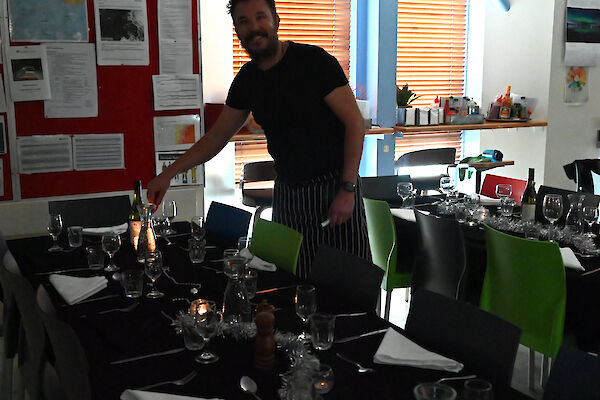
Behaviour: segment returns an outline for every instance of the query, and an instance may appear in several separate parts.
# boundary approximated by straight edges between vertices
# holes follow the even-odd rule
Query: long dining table
[[[180,386],[170,384],[157,387],[153,391],[205,398],[234,399],[249,399],[253,397],[239,389],[240,378],[245,375],[252,377],[258,384],[258,394],[263,399],[277,399],[281,381],[280,374],[290,369],[289,360],[281,349],[276,350],[275,368],[267,373],[255,369],[253,363],[253,348],[248,339],[235,339],[226,335],[212,338],[211,350],[221,357],[217,363],[202,366],[194,361],[194,352],[185,350],[182,336],[176,333],[171,320],[179,312],[188,308],[186,299],[203,298],[221,303],[228,277],[219,272],[222,248],[208,246],[205,263],[192,265],[185,248],[187,244],[186,225],[180,224],[175,226],[180,233],[171,238],[173,245],[167,245],[162,239],[158,243],[171,278],[163,274],[156,282],[157,288],[166,295],[159,299],[128,299],[123,294],[123,290],[112,274],[99,270],[86,270],[85,245],[101,240],[99,236],[86,236],[83,247],[71,249],[61,240],[67,251],[52,253],[47,251],[51,244],[51,238],[44,236],[10,240],[8,244],[23,273],[34,286],[44,285],[50,294],[60,319],[68,323],[76,333],[86,353],[90,371],[90,380],[94,399],[111,400],[118,399],[123,391],[163,381],[179,379],[196,369],[198,375],[187,384]],[[321,361],[332,366],[335,382],[332,391],[325,395],[324,399],[384,399],[413,398],[412,390],[418,383],[477,372],[467,366],[459,374],[436,370],[422,369],[404,366],[375,364],[372,359],[383,337],[379,334],[335,345],[329,350],[315,353]],[[256,303],[265,300],[275,306],[276,331],[297,333],[301,332],[301,321],[295,314],[294,303],[296,277],[284,271],[271,272],[259,271],[258,290],[277,288],[283,289],[257,295],[251,302]],[[85,277],[103,275],[108,279],[108,287],[80,304],[67,305],[48,280],[50,271],[74,270],[68,275]],[[373,313],[367,315],[336,318],[335,339],[347,337],[389,327],[404,332]],[[122,245],[115,258],[121,269],[143,268],[136,261],[132,247],[124,235]],[[338,353],[375,370],[373,374],[359,374],[356,367],[337,357]],[[117,364],[111,362],[174,349],[174,353]],[[140,304],[130,311],[99,314],[102,310],[124,308],[135,302]],[[529,398],[510,388],[507,399]],[[198,293],[192,294],[190,282],[200,287]],[[454,382],[459,392],[462,382]],[[145,283],[144,294],[150,289]]]

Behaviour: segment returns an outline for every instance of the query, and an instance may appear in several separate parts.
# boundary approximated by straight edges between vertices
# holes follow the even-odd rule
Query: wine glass
[[[592,228],[593,224],[597,221],[599,213],[597,207],[589,206],[585,206],[587,207],[583,207],[582,211],[585,222],[588,224],[588,231],[586,235],[590,237],[595,237],[596,235],[592,232]]]
[[[47,250],[50,252],[55,252],[63,250],[57,243],[58,237],[62,230],[62,218],[60,214],[51,214],[47,227],[47,229],[53,240],[53,245]]]
[[[202,303],[199,303],[200,307],[196,308],[199,312],[193,316],[194,320],[194,334],[196,334],[203,338],[204,342],[203,351],[194,358],[196,362],[203,364],[210,364],[219,360],[219,356],[213,353],[209,349],[209,343],[211,338],[214,337],[217,332],[221,316],[216,310],[215,303],[207,300]]]
[[[495,193],[499,199],[507,198],[511,196],[512,194],[512,186],[509,184],[503,184],[501,183],[496,185]]]
[[[197,239],[198,240],[202,240],[206,234],[206,230],[204,226],[204,217],[202,216],[195,216],[191,218],[190,224],[190,228],[191,236]]]
[[[314,285],[298,285],[296,289],[295,306],[296,313],[302,321],[303,325],[303,331],[297,338],[306,342],[310,340],[310,335],[307,331],[307,328],[309,317],[316,312],[316,289]]]
[[[468,224],[472,226],[477,224],[474,220],[475,211],[478,209],[480,202],[480,195],[475,193],[464,197],[464,204],[466,211],[467,209]]]
[[[165,235],[171,235],[177,232],[171,228],[171,220],[177,216],[177,209],[176,202],[173,200],[167,202],[163,202],[162,207],[162,213],[166,221],[166,226]]]
[[[563,212],[563,205],[562,196],[557,194],[546,194],[543,200],[543,207],[542,211],[545,218],[553,225],[562,216]]]
[[[119,249],[121,245],[121,239],[119,234],[115,232],[108,232],[102,236],[101,242],[103,251],[108,254],[109,258],[109,263],[104,269],[105,271],[110,272],[118,271],[119,267],[114,263],[114,255]]]
[[[145,273],[148,278],[152,281],[152,288],[150,292],[146,294],[146,297],[151,298],[160,298],[164,296],[164,294],[157,290],[155,286],[155,282],[162,273],[163,272],[162,263],[162,254],[158,251],[150,251],[146,252],[145,261]]]
[[[444,176],[440,178],[440,191],[445,194],[448,194],[454,190],[455,186],[455,182],[453,178],[449,176]]]

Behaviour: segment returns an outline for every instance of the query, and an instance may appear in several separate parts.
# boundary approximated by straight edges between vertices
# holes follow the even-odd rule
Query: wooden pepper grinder
[[[255,317],[255,321],[257,328],[257,332],[254,344],[254,351],[255,355],[254,360],[256,369],[265,371],[274,369],[275,357],[274,322],[275,322],[274,311],[274,307],[263,300],[257,307],[257,311]]]

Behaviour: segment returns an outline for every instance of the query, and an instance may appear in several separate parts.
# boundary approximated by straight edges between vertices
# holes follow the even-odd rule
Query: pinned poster
[[[3,197],[5,192],[4,191],[4,175],[3,168],[4,160],[2,159],[0,159],[0,197]]]
[[[200,78],[198,74],[192,75],[153,75],[154,110],[161,110],[199,109],[202,105],[201,92],[201,85]]]
[[[567,71],[565,91],[565,103],[575,104],[587,102],[589,97],[588,72],[588,67],[568,67]]]
[[[22,101],[43,100],[50,99],[51,95],[46,53],[44,46],[12,46],[7,49],[8,61],[8,71],[13,101]]]
[[[6,128],[5,123],[4,116],[0,116],[0,154],[7,154],[7,147]]]
[[[200,116],[196,114],[194,115],[188,115],[165,117],[154,117],[154,135],[155,151],[181,150],[185,150],[191,147],[200,137]]]
[[[192,5],[191,0],[158,0],[158,25],[159,47],[159,68],[160,74],[193,74],[193,48],[192,25]]]
[[[584,67],[591,66],[596,66],[598,55],[600,55],[600,0],[570,0],[567,2],[566,21],[565,25],[566,33],[564,64],[568,66]]]

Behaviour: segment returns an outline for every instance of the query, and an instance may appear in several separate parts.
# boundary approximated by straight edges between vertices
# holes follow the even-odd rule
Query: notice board
[[[155,175],[153,117],[196,114],[203,115],[201,109],[154,111],[152,77],[159,74],[159,55],[157,13],[157,0],[146,0],[147,6],[149,48],[149,66],[110,66],[96,65],[98,93],[98,116],[89,118],[44,118],[44,100],[14,102],[14,114],[17,137],[37,135],[111,134],[122,133],[124,145],[124,169],[72,171],[20,174],[21,199],[125,190],[132,190],[134,180],[142,180],[144,187]],[[200,74],[199,50],[200,44],[197,0],[191,0],[193,68],[193,74]],[[0,200],[13,200],[10,164],[11,153],[0,154],[3,165],[4,196],[0,196]],[[93,0],[87,0],[89,43],[96,43],[96,33]],[[39,43],[11,42],[11,46],[34,45]]]

